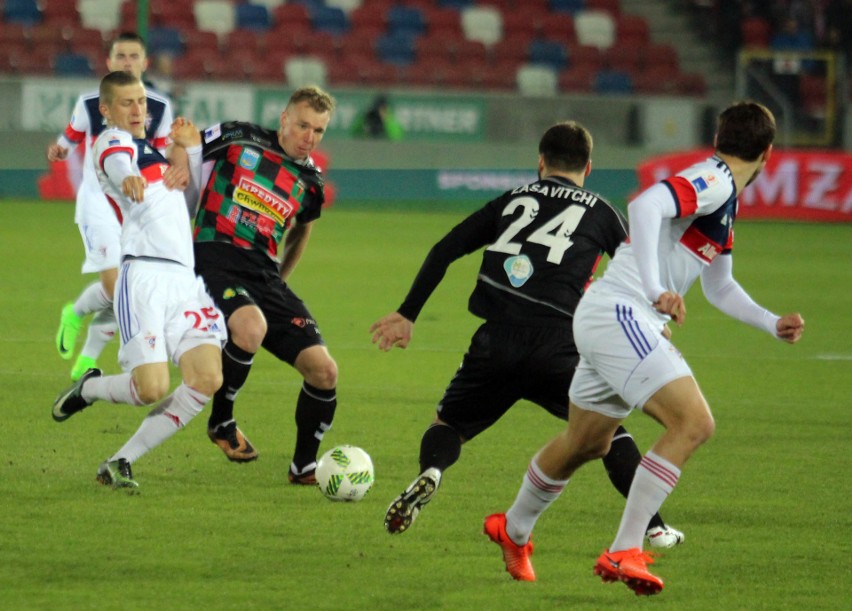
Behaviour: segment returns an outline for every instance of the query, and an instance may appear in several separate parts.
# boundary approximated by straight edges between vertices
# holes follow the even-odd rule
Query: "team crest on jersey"
[[[260,153],[251,149],[245,149],[241,155],[239,161],[239,165],[244,168],[250,170],[254,170],[257,166],[260,160]]]
[[[223,293],[223,299],[227,300],[235,297],[238,295],[244,296],[248,296],[247,292],[244,288],[240,287],[234,288],[227,288]]]
[[[507,258],[504,262],[503,266],[510,283],[513,287],[518,288],[525,284],[532,275],[534,270],[531,260],[525,255],[518,255]]]
[[[152,335],[146,335],[145,338],[147,344],[150,349],[153,350],[156,348],[156,336]]]

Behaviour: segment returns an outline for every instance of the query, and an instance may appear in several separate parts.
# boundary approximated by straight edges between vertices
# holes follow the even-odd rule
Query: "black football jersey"
[[[432,248],[399,312],[414,321],[451,262],[486,245],[476,285],[469,299],[469,309],[474,315],[490,321],[524,325],[550,324],[571,317],[603,254],[613,255],[616,248],[627,236],[627,225],[623,216],[602,197],[560,177],[548,177],[505,193],[466,218]]]

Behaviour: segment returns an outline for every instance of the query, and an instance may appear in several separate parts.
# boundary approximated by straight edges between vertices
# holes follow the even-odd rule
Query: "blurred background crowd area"
[[[690,59],[696,46],[708,45],[723,58],[742,47],[814,49],[825,48],[848,54],[850,35],[849,0],[775,1],[717,0],[255,0],[251,2],[236,0],[2,0],[0,31],[0,73],[10,75],[96,76],[104,72],[105,45],[117,31],[137,30],[140,4],[149,8],[145,25],[151,60],[150,77],[167,89],[181,79],[280,83],[297,73],[332,86],[411,87],[487,91],[519,91],[668,94],[701,96],[714,87],[714,68]]]

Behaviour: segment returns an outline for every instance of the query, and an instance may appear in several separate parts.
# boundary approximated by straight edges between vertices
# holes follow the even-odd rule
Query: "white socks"
[[[82,318],[91,313],[107,309],[112,310],[113,300],[107,296],[100,281],[96,281],[85,288],[74,303],[74,310],[77,315]]]
[[[665,459],[649,451],[642,459],[637,469],[631,486],[618,532],[609,550],[614,552],[635,548],[642,548],[645,533],[650,519],[659,509],[678,481],[681,470]]]
[[[536,463],[535,457],[531,462],[525,475],[515,501],[511,507],[506,513],[506,531],[510,538],[518,545],[524,545],[529,541],[532,530],[539,516],[559,497],[569,480],[554,480],[543,473]]]
[[[160,445],[182,428],[198,414],[210,398],[184,384],[180,384],[171,395],[166,398],[155,408],[145,418],[137,431],[118,452],[108,460],[112,461],[123,457],[132,464],[140,457],[152,449]]]
[[[89,378],[83,385],[81,392],[83,399],[90,403],[99,399],[114,403],[122,403],[137,406],[144,405],[138,396],[130,372],[121,374]]]
[[[104,349],[107,343],[115,337],[118,330],[118,326],[115,317],[114,311],[111,304],[108,308],[96,312],[91,322],[88,327],[86,341],[81,350],[80,356],[86,356],[96,360]]]

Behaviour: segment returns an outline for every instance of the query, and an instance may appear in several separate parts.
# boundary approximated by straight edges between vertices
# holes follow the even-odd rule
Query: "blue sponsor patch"
[[[220,123],[216,125],[212,126],[204,131],[204,142],[210,142],[217,138],[221,135],[221,128]]]
[[[697,193],[699,193],[708,188],[708,185],[704,178],[698,177],[691,181],[695,188]]]
[[[120,144],[120,140],[118,139],[110,139],[108,142],[108,146],[116,146]]]
[[[511,256],[505,260],[503,266],[509,281],[513,287],[518,288],[525,284],[532,275],[534,270],[531,260],[525,255]]]
[[[251,149],[245,149],[241,155],[239,161],[239,165],[244,168],[250,170],[254,170],[257,166],[260,160],[260,153]]]

